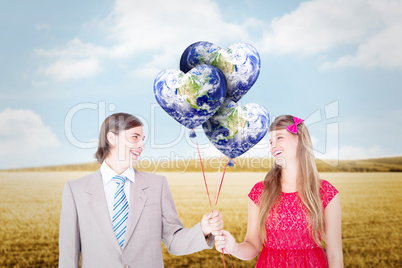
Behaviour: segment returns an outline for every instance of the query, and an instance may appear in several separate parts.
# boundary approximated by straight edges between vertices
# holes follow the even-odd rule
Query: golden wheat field
[[[66,181],[88,174],[88,172],[2,172],[0,176],[0,237],[0,267],[58,267],[58,229],[62,190]],[[402,193],[402,173],[341,173],[321,173],[322,178],[332,183],[340,192],[342,208],[342,228],[344,259],[345,267],[402,267],[401,257],[402,253],[401,215]],[[240,243],[244,238],[247,226],[247,194],[253,185],[264,178],[264,173],[229,173],[226,174],[217,208],[224,215],[225,229],[230,231]],[[186,227],[190,227],[197,223],[203,215],[211,210],[208,200],[201,171],[192,173],[166,173],[179,215]],[[163,252],[165,267],[223,267],[222,255],[214,250],[207,250],[190,255],[177,257],[169,254],[164,246]],[[206,173],[210,194],[213,201],[217,176],[217,173]],[[253,267],[257,260],[242,261],[232,258],[235,267]],[[230,259],[226,256],[226,264],[230,265]]]

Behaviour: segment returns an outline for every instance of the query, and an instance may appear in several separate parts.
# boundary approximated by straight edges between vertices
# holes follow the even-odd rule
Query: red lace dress
[[[309,236],[306,209],[299,197],[297,192],[293,193],[282,193],[280,203],[278,205],[276,219],[271,209],[266,224],[267,239],[259,256],[256,267],[327,267],[327,260],[323,248],[315,243],[313,239]],[[329,182],[321,180],[320,193],[324,209],[332,199],[338,192]],[[264,187],[263,182],[258,182],[252,189],[248,196],[257,205],[259,205],[260,198]]]

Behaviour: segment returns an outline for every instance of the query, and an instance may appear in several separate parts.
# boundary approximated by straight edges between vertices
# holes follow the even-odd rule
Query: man
[[[220,231],[223,226],[223,220],[218,210],[204,215],[200,223],[186,230],[178,217],[172,196],[166,178],[162,176],[138,171],[131,166],[136,165],[144,147],[143,125],[139,119],[132,115],[124,113],[118,113],[110,116],[103,122],[100,132],[98,149],[95,156],[102,164],[100,169],[94,173],[66,183],[63,194],[59,238],[59,267],[78,267],[80,254],[82,267],[163,267],[161,240],[165,243],[170,253],[176,255],[190,254],[199,251],[212,248],[214,242],[212,232]]]

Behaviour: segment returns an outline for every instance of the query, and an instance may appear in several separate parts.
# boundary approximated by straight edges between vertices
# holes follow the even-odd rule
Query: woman
[[[232,235],[226,231],[222,231],[220,235],[215,237],[215,245],[218,251],[230,254],[240,259],[249,260],[257,256],[263,242],[263,248],[257,262],[256,267],[343,267],[343,261],[341,235],[341,209],[338,191],[328,182],[319,178],[315,162],[310,135],[306,127],[301,119],[288,115],[283,115],[276,118],[270,127],[270,135],[271,153],[275,158],[275,163],[262,182],[257,183],[252,189],[249,195],[248,214],[248,227],[244,243],[236,243]],[[326,255],[321,245],[321,240],[325,241]]]

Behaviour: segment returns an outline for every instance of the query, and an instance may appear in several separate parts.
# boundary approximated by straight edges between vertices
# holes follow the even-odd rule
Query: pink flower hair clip
[[[293,117],[294,124],[287,126],[287,130],[292,133],[297,134],[298,130],[297,126],[303,122],[305,120],[295,117]]]

